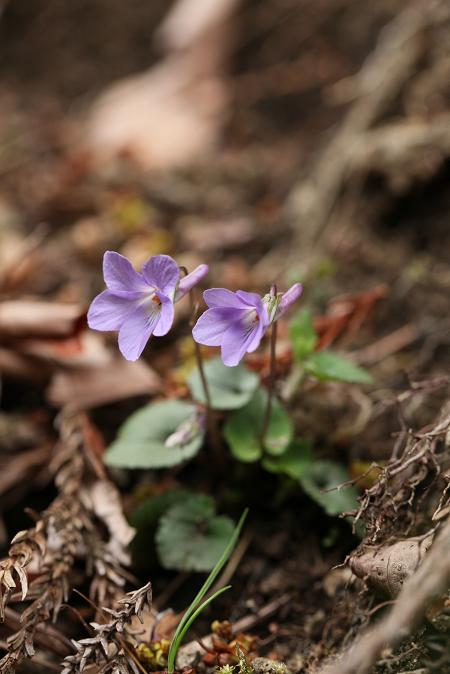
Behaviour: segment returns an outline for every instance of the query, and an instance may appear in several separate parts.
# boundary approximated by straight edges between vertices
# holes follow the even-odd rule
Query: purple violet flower
[[[198,343],[210,346],[221,346],[221,357],[226,366],[236,366],[242,359],[246,352],[252,352],[256,350],[270,325],[286,312],[289,306],[298,299],[302,291],[302,284],[296,283],[285,293],[270,293],[261,298],[258,294],[242,291],[232,292],[223,288],[216,288],[207,290],[203,293],[206,304],[209,308],[200,317],[193,329],[193,336]]]
[[[151,335],[160,336],[166,335],[172,326],[174,315],[174,303],[180,299],[208,273],[208,266],[204,264],[198,266],[193,272],[182,278],[179,267],[169,255],[159,255],[149,258],[143,266],[141,272],[137,272],[127,258],[114,251],[106,251],[103,260],[103,274],[107,289],[98,295],[91,304],[87,317],[89,328],[101,331],[119,331],[118,342],[120,351],[127,360],[133,361],[138,359]]]

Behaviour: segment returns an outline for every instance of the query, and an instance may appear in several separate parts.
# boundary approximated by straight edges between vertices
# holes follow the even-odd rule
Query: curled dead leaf
[[[354,574],[367,582],[377,590],[394,597],[398,594],[405,580],[412,575],[422,561],[425,554],[433,543],[434,533],[431,533],[425,537],[415,537],[399,541],[391,545],[382,547],[365,548],[363,552],[350,557],[350,567]]]
[[[116,540],[121,546],[126,547],[131,541],[135,534],[135,529],[129,525],[124,515],[118,492],[112,483],[106,480],[98,480],[82,490],[80,497],[86,504],[89,510],[93,511],[99,519],[103,521],[109,532],[112,540]]]

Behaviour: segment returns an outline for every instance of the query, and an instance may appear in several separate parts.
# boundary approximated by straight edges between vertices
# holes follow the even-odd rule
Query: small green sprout
[[[138,645],[135,651],[140,662],[147,666],[150,671],[158,671],[163,669],[167,663],[167,656],[170,645],[170,642],[166,639],[160,639],[162,640],[146,644],[142,643]]]
[[[211,587],[228,559],[236,544],[248,512],[247,508],[242,515],[223,553],[196,596],[186,611],[177,628],[173,636],[170,646],[168,656],[167,670],[168,674],[173,674],[175,670],[175,663],[177,654],[182,641],[189,628],[204,609],[208,605],[216,598],[232,586],[227,586],[218,590],[207,599],[201,603],[203,598]]]
[[[216,674],[234,674],[234,672],[235,666],[233,666],[229,664],[226,664],[216,668]]]
[[[238,658],[238,664],[239,674],[254,674],[253,668],[247,659],[242,649],[238,643],[236,643],[236,651]]]

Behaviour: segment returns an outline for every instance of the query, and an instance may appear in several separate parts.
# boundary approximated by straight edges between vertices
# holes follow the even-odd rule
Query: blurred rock
[[[180,237],[184,246],[200,252],[211,252],[237,248],[251,241],[254,237],[255,233],[252,221],[244,217],[238,217],[230,219],[210,222],[191,217],[182,218],[178,223],[178,227],[180,231]]]
[[[102,166],[118,157],[127,157],[145,169],[165,170],[190,164],[215,149],[227,113],[229,97],[223,73],[231,42],[227,22],[238,0],[224,0],[200,3],[190,0],[179,0],[160,29],[159,36],[170,51],[164,60],[143,74],[127,78],[111,86],[95,104],[87,126],[87,141],[94,154],[94,160]]]

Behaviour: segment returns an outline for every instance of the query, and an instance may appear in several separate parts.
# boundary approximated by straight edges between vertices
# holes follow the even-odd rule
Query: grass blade
[[[235,546],[243,525],[248,513],[248,508],[243,513],[224,551],[203,585],[186,611],[177,628],[172,639],[168,656],[168,674],[173,674],[176,656],[180,641],[180,634],[185,634],[188,628],[185,629],[187,623],[192,624],[190,620],[193,615],[197,616],[198,614],[196,610],[203,598],[211,587],[228,559]],[[218,595],[216,591],[212,597],[204,602],[200,608],[201,610],[214,598]],[[220,593],[225,590],[219,590]]]
[[[168,674],[172,674],[174,672],[176,656],[183,638],[191,626],[206,606],[210,604],[215,599],[226,591],[230,589],[232,585],[228,585],[218,590],[196,608],[185,623],[183,628],[172,642],[169,652],[168,659]]]

